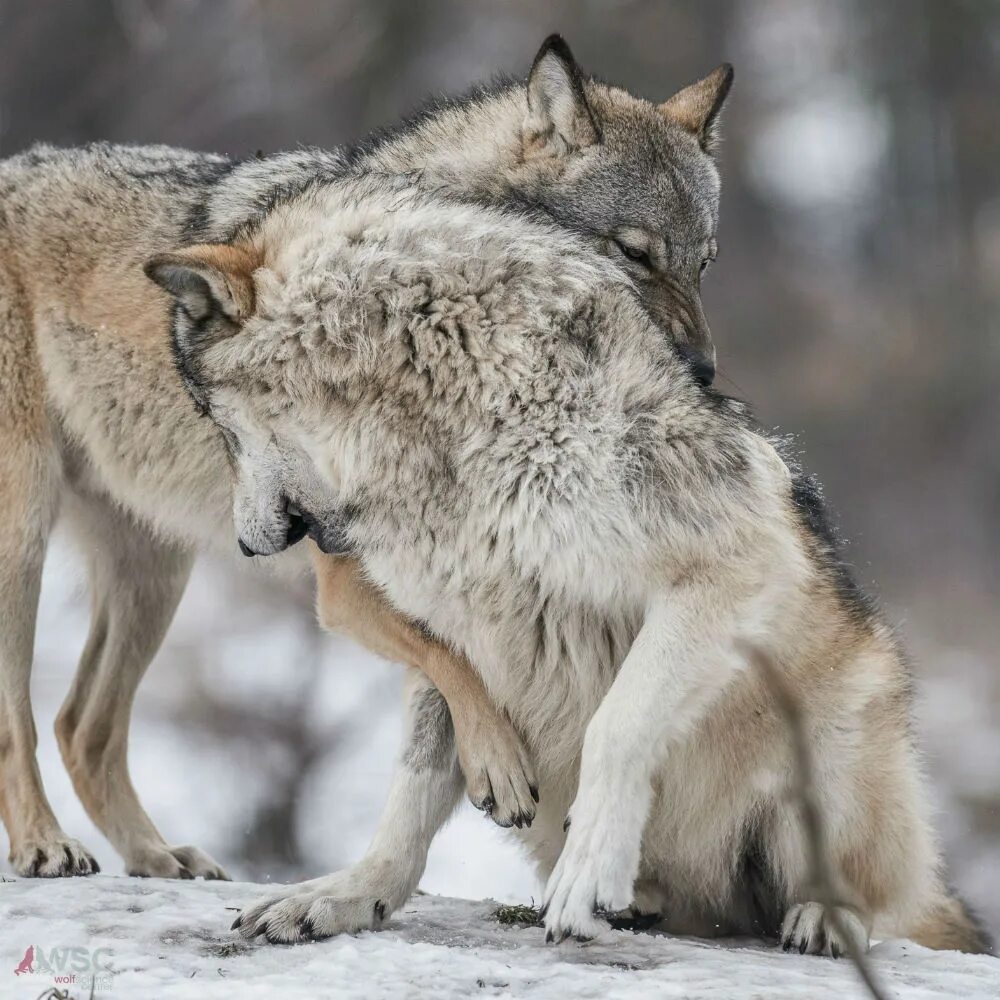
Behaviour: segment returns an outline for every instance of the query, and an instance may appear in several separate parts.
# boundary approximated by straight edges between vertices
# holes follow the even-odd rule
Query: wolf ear
[[[733,67],[726,62],[704,78],[683,89],[658,107],[672,121],[697,137],[702,149],[712,153],[717,143],[718,122],[720,113],[733,81]]]
[[[201,244],[153,257],[143,266],[146,275],[172,295],[194,323],[201,323],[215,316],[239,325],[251,315],[255,307],[255,293],[253,273],[262,263],[260,255],[248,248],[226,244]]]
[[[524,127],[525,158],[558,156],[600,142],[600,131],[586,96],[582,74],[567,44],[559,34],[552,34],[544,41],[532,65],[527,81],[528,114]]]

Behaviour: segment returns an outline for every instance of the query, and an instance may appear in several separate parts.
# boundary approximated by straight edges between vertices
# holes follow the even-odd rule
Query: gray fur
[[[748,644],[773,660],[795,690],[817,757],[823,807],[849,934],[917,932],[945,899],[907,715],[909,682],[891,631],[848,585],[828,539],[820,530],[821,508],[772,440],[753,426],[741,405],[700,387],[643,306],[629,275],[569,230],[502,211],[447,202],[416,185],[387,192],[370,178],[314,187],[276,209],[244,238],[263,263],[253,273],[258,309],[237,334],[192,346],[211,406],[236,438],[266,436],[308,460],[327,482],[330,510],[352,509],[349,535],[371,578],[401,608],[468,655],[535,755],[541,786],[540,811],[524,838],[546,877],[547,926],[553,935],[598,933],[593,907],[664,912],[664,926],[677,931],[773,932],[781,912],[796,947],[846,950],[810,896],[805,844],[787,801],[790,773],[788,740],[763,680],[747,668]],[[268,920],[285,928],[304,916],[319,935],[340,906],[338,875],[271,901]],[[428,841],[414,838],[409,848],[422,857]],[[748,831],[753,831],[752,871],[747,870]],[[257,470],[243,467],[250,495]]]
[[[403,762],[405,766],[416,772],[426,769],[443,770],[454,761],[454,732],[447,704],[441,694],[436,689],[428,688],[416,695],[411,709],[413,716],[409,741],[403,752]]]
[[[202,241],[231,241],[263,223],[280,205],[344,175],[365,175],[389,198],[401,173],[416,177],[425,190],[576,223],[602,253],[615,254],[616,227],[633,223],[658,234],[682,219],[672,271],[643,278],[651,309],[667,294],[693,302],[694,239],[706,237],[715,217],[716,169],[695,140],[663,110],[606,85],[585,81],[581,85],[603,139],[584,148],[556,148],[535,138],[524,85],[510,84],[433,111],[390,137],[341,151],[299,151],[236,163],[225,157],[160,147],[93,146],[69,151],[40,146],[0,163],[0,493],[6,515],[0,535],[0,571],[6,581],[0,602],[0,801],[15,870],[22,874],[71,874],[93,870],[88,854],[62,831],[46,801],[34,755],[35,735],[28,695],[37,588],[48,535],[60,510],[71,515],[86,548],[107,547],[109,566],[92,566],[90,581],[96,611],[80,671],[57,725],[64,758],[90,815],[126,860],[128,870],[150,875],[222,874],[211,858],[166,844],[142,809],[128,778],[125,755],[131,700],[183,589],[185,571],[196,549],[234,545],[231,514],[258,525],[263,552],[283,547],[295,527],[287,496],[277,488],[294,476],[264,447],[240,453],[203,414],[205,401],[192,358],[171,354],[171,325],[189,340],[225,333],[240,314],[208,315],[204,297],[176,305],[142,273],[149,261]],[[269,460],[270,494],[256,489],[257,506],[232,491],[232,467],[242,460],[262,469]],[[666,334],[708,352],[698,306],[687,305],[667,322]],[[301,503],[317,505],[300,470]],[[595,200],[594,208],[574,193],[577,186]],[[398,800],[418,801],[410,785]],[[108,690],[131,697],[107,700]],[[632,214],[611,214],[616,203]],[[455,801],[450,787],[439,802]],[[153,272],[169,286],[169,272]]]

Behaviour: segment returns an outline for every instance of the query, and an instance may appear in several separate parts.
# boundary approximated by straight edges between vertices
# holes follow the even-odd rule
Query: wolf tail
[[[937,950],[953,950],[971,954],[995,954],[997,946],[978,918],[965,902],[956,895],[943,895],[927,909],[915,926],[907,930],[906,937],[925,947]]]

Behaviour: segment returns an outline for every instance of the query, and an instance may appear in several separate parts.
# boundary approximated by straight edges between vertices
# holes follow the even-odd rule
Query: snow
[[[56,949],[79,947],[78,962],[96,954],[97,967],[110,966],[110,973],[98,973],[94,996],[204,1000],[215,998],[394,998],[497,996],[552,998],[697,998],[733,1000],[864,996],[853,968],[844,961],[785,954],[778,949],[754,942],[713,942],[616,931],[588,944],[545,945],[541,929],[500,926],[494,917],[496,903],[418,895],[380,930],[287,948],[243,940],[228,930],[237,909],[267,889],[250,883],[174,882],[102,875],[82,880],[10,880],[0,884],[0,998],[36,998],[54,985],[53,975],[36,969],[32,974],[13,975],[30,944],[48,962]],[[871,954],[872,965],[889,995],[905,1000],[960,997],[970,1000],[1000,997],[1000,963],[994,958],[932,952],[904,941],[877,943]],[[90,996],[89,974],[77,973],[77,983],[63,987],[74,1000]]]

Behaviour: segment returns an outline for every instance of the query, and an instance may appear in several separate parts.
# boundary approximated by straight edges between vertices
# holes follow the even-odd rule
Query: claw
[[[229,929],[233,931],[240,929],[242,922],[243,917],[241,913],[236,918]]]

